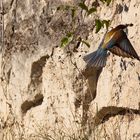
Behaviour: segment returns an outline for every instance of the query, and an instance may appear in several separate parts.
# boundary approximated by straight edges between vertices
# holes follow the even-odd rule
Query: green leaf
[[[73,39],[73,33],[69,33],[64,37],[62,38],[61,43],[61,48],[63,48],[67,46],[68,44],[69,46],[69,44]]]
[[[102,20],[96,19],[95,22],[96,29],[96,33],[98,33],[103,26],[102,22],[100,21]]]
[[[92,14],[93,12],[97,11],[95,7],[93,7],[88,10],[88,15]]]
[[[100,0],[101,2],[105,3],[106,0]]]
[[[88,8],[84,3],[80,3],[78,4],[81,9],[82,7],[82,9],[87,11],[88,13]]]
[[[111,3],[111,0],[106,0],[107,6]]]
[[[64,48],[68,43],[68,38],[67,37],[63,37],[61,41],[61,48]]]
[[[88,48],[90,48],[90,44],[86,41],[85,40],[81,40],[81,42],[85,44]]]
[[[109,6],[109,4],[110,4],[112,0],[99,0],[103,2],[103,3],[107,3],[107,6]]]
[[[110,22],[110,20],[104,20],[103,19],[102,24],[106,26],[106,29],[108,29]]]

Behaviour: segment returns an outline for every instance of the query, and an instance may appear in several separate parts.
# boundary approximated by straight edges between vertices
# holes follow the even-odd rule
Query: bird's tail
[[[91,53],[84,56],[83,58],[85,62],[86,62],[88,66],[95,67],[104,67],[106,65],[107,55],[107,50],[105,50],[101,48],[100,48],[96,51]]]

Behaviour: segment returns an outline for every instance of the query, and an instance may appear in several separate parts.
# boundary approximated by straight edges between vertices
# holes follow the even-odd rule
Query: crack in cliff
[[[36,61],[32,63],[31,72],[30,76],[31,80],[28,86],[28,92],[30,95],[34,94],[34,96],[35,94],[34,99],[30,100],[26,100],[22,103],[21,108],[22,112],[25,113],[33,107],[35,107],[42,104],[43,100],[44,96],[43,98],[42,91],[42,77],[43,69],[46,63],[46,59],[50,58],[48,57],[50,56],[46,55],[44,56],[43,56],[39,59]]]
[[[33,63],[31,68],[31,72],[30,76],[31,80],[30,84],[28,86],[28,92],[31,94],[35,92],[35,90],[37,94],[40,94],[41,92],[42,79],[43,67],[44,67],[46,63],[46,59],[50,58],[48,57],[50,56],[47,55],[43,56],[38,60],[34,62]]]
[[[126,107],[121,107],[111,106],[107,106],[109,107],[104,107],[98,112],[97,113],[94,117],[93,119],[94,121],[94,126],[97,126],[101,124],[102,123],[104,123],[110,119],[108,118],[114,117],[118,115],[122,115],[133,114],[140,115],[140,110],[138,109],[134,109]]]
[[[136,72],[138,77],[139,84],[140,86],[140,74],[137,72]]]
[[[22,113],[25,113],[32,108],[38,106],[42,104],[44,97],[42,94],[37,94],[34,98],[33,100],[27,100],[22,103],[21,107]]]

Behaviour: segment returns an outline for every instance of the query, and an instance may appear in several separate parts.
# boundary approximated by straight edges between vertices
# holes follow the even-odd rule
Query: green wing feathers
[[[135,59],[140,60],[139,56],[138,55],[132,45],[128,39],[129,38],[126,38],[122,40],[123,41],[118,42],[118,47],[126,53],[130,55],[132,58],[137,58]]]

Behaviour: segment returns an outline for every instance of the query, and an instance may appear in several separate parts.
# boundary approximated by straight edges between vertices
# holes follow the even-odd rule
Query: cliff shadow
[[[82,72],[77,76],[75,81],[74,84],[75,87],[74,87],[76,95],[75,102],[74,102],[76,110],[82,105],[82,112],[83,110],[82,117],[82,121],[81,123],[83,127],[87,122],[88,118],[88,112],[90,104],[96,97],[97,89],[97,85],[99,77],[102,71],[102,68],[97,68],[88,66],[87,65],[83,71],[82,69]],[[86,89],[83,89],[84,85],[86,85]]]
[[[94,131],[96,127],[100,125],[101,124],[105,123],[107,121],[112,117],[119,116],[117,115],[126,116],[130,117],[129,121],[130,119],[130,121],[133,120],[133,115],[139,115],[140,117],[140,109],[135,109],[127,107],[121,107],[111,106],[107,106],[109,107],[104,107],[99,110],[95,115],[92,119],[91,117],[91,121],[89,121],[89,135],[91,135],[92,131]]]

